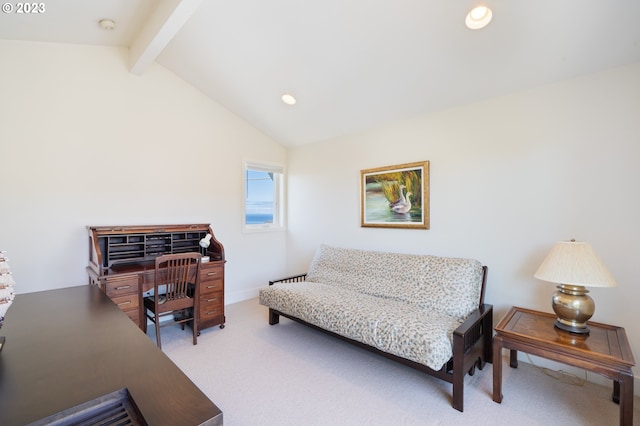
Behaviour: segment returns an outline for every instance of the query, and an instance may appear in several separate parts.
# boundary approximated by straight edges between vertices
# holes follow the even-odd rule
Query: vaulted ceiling
[[[360,131],[383,123],[501,95],[568,78],[640,61],[640,0],[487,0],[482,3],[493,10],[493,21],[483,30],[469,30],[464,23],[465,16],[479,0],[57,0],[40,2],[45,8],[43,13],[17,13],[15,7],[0,14],[0,39],[128,47],[130,54],[130,72],[143,75],[154,60],[285,146],[300,145]],[[298,98],[295,106],[284,105],[280,97],[287,92]],[[115,21],[115,30],[103,30],[97,22],[105,18]]]

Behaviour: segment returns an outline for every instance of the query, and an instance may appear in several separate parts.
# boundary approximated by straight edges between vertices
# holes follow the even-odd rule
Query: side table
[[[620,426],[633,426],[633,394],[634,377],[631,369],[635,363],[624,328],[589,321],[590,334],[584,335],[574,334],[554,328],[556,315],[517,307],[513,307],[496,326],[493,347],[493,400],[498,403],[502,403],[502,349],[510,349],[510,367],[517,368],[517,351],[522,351],[527,353],[570,365],[600,374],[614,381],[612,400],[620,404]]]

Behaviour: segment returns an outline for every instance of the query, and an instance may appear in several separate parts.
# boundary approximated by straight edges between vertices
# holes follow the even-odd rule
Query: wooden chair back
[[[195,307],[198,298],[193,296],[199,294],[199,275],[201,256],[199,253],[191,253],[169,254],[160,256],[155,259],[155,277],[154,288],[155,300],[158,312],[166,312],[189,307]]]

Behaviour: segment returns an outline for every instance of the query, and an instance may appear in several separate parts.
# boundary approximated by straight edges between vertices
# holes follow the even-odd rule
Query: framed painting
[[[361,170],[361,227],[409,228],[422,229],[429,229],[429,161],[423,161],[371,169]]]

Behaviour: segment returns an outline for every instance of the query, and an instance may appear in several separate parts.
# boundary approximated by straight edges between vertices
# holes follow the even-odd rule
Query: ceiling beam
[[[202,0],[161,0],[154,11],[143,26],[138,36],[130,46],[130,72],[139,75],[143,74],[182,27],[187,20],[192,16],[202,2]]]

